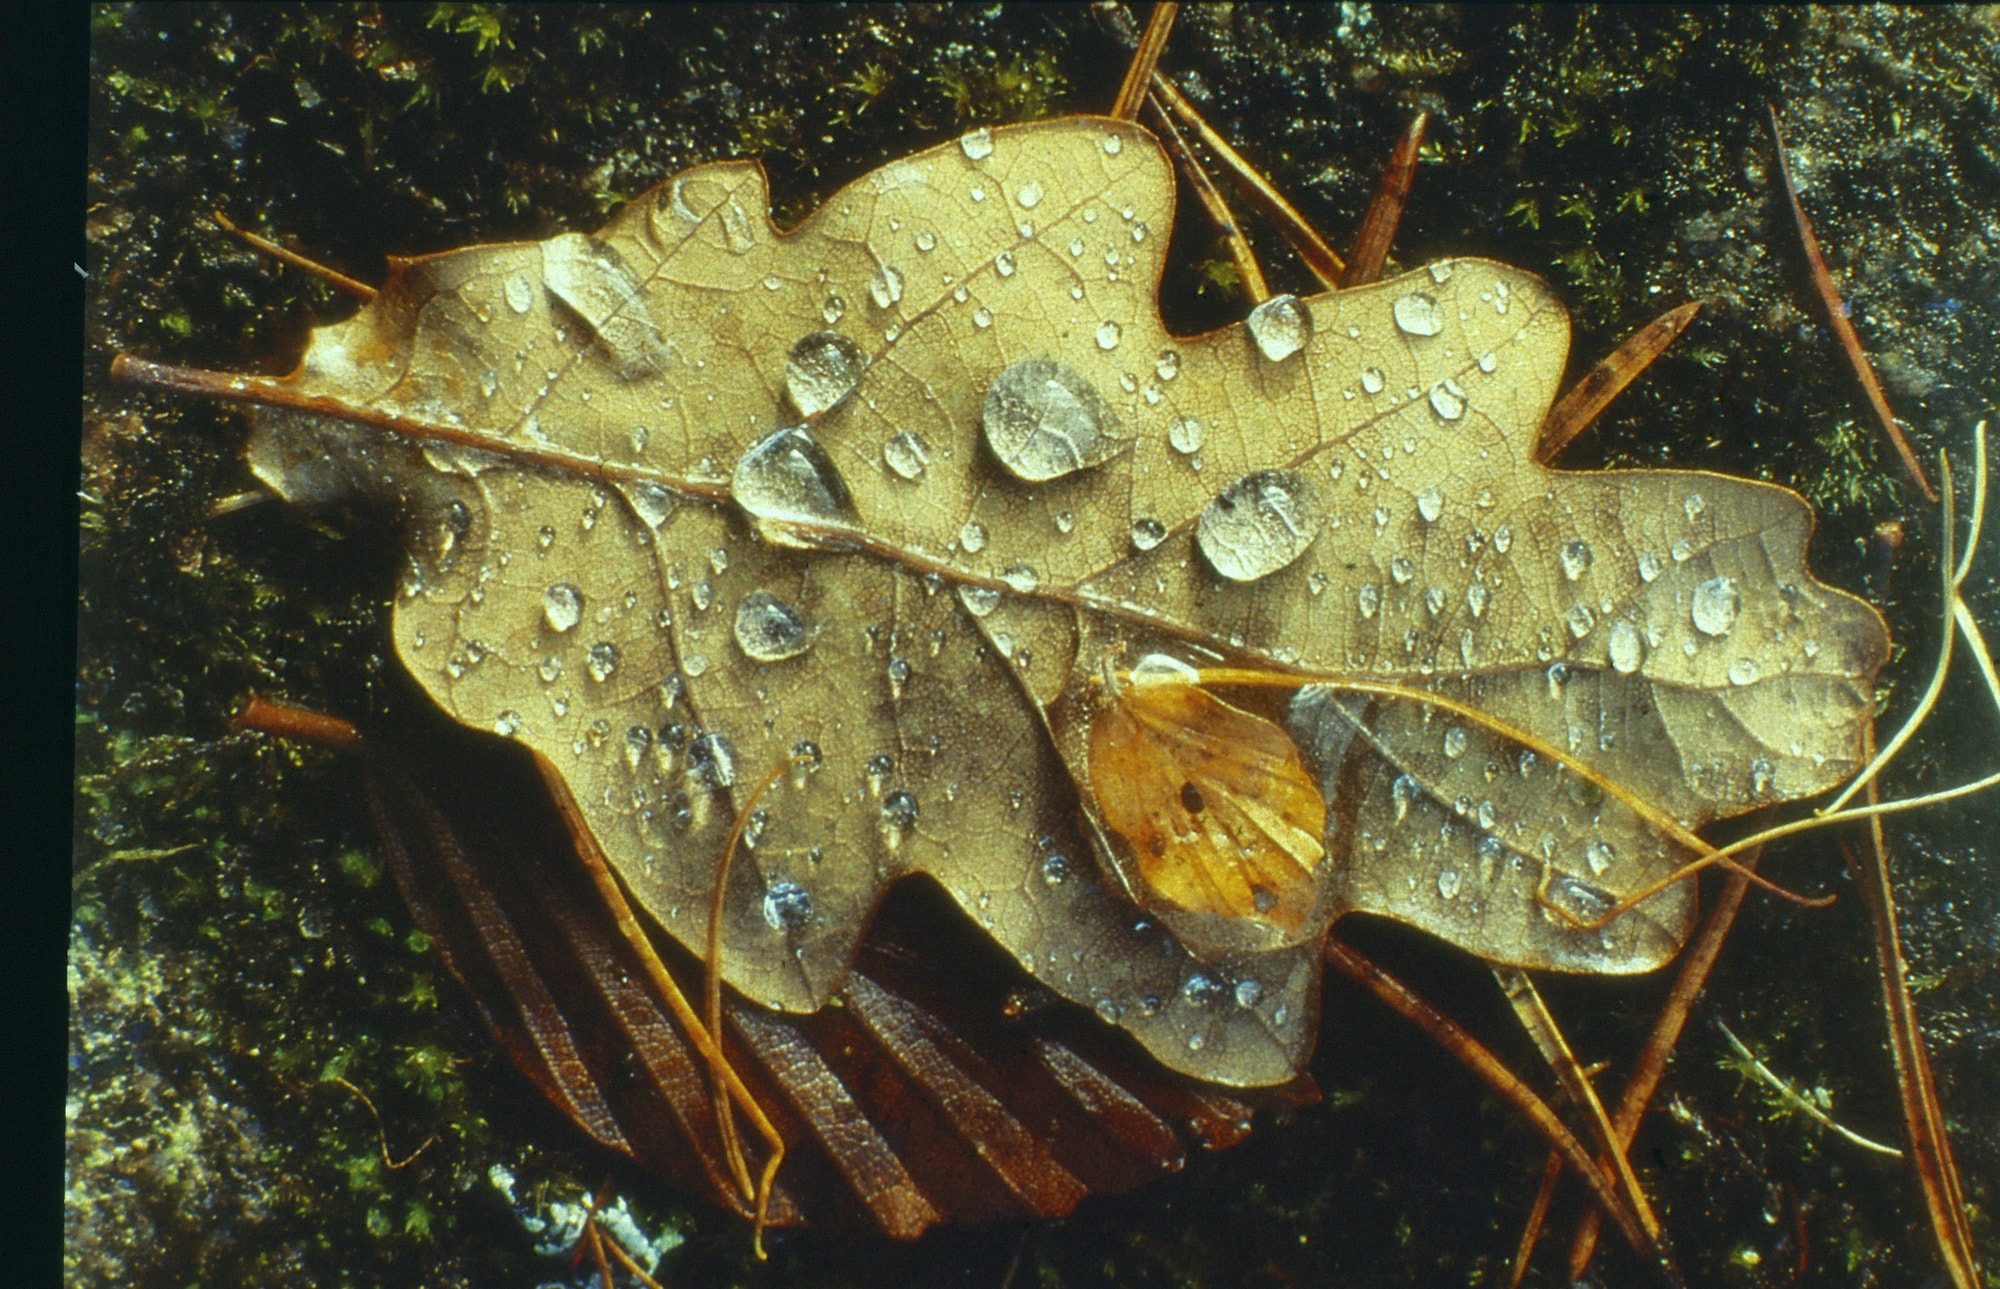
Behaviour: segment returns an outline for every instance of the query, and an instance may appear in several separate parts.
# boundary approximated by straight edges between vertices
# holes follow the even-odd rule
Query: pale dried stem
[[[1720,861],[1735,871],[1743,871],[1729,857],[1744,848],[1741,844],[1718,850],[1646,800],[1568,752],[1456,699],[1388,682],[1358,680],[1331,674],[1269,672],[1233,668],[1198,668],[1197,679],[1204,684],[1294,688],[1310,683],[1341,692],[1391,697],[1447,711],[1553,761],[1626,806],[1645,823],[1680,846],[1704,857],[1638,893],[1623,899],[1601,920],[1575,925],[1595,930],[1699,869]],[[1756,874],[1748,873],[1748,879],[1772,894],[1807,907],[1821,907],[1832,901],[1798,895]]]
[[[339,290],[357,297],[365,303],[373,301],[378,293],[374,288],[236,225],[219,212],[211,212],[211,218],[223,231],[239,239],[259,252],[320,278]]]
[[[1789,1106],[1858,1147],[1899,1160],[1904,1157],[1900,1150],[1875,1141],[1851,1130],[1840,1124],[1796,1090],[1789,1081],[1776,1074],[1759,1058],[1718,1018],[1713,1022],[1752,1076],[1772,1090]]]
[[[704,1002],[707,1029],[719,1040],[714,1054],[709,1056],[712,1105],[723,1147],[740,1185],[748,1188],[747,1173],[734,1120],[727,1102],[727,1066],[718,1046],[722,1032],[722,979],[721,960],[724,907],[729,876],[735,852],[741,842],[757,802],[794,762],[789,758],[782,761],[753,788],[738,811],[718,862],[707,920],[704,962]],[[768,1193],[768,1178],[756,1196],[761,1211]],[[767,1175],[775,1172],[775,1162],[767,1167]]]

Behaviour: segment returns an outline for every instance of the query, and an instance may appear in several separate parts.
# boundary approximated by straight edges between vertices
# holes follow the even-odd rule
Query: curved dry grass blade
[[[1243,181],[1245,196],[1286,236],[1311,272],[1329,289],[1339,288],[1346,265],[1293,206],[1258,171],[1200,116],[1192,103],[1167,78],[1155,72],[1151,88],[1183,123],[1194,129],[1200,140]]]
[[[1600,1161],[1608,1162],[1607,1174],[1616,1182],[1625,1201],[1649,1238],[1658,1243],[1662,1231],[1625,1154],[1625,1142],[1619,1139],[1589,1078],[1583,1073],[1573,1053],[1527,973],[1515,968],[1495,968],[1494,974],[1519,1019],[1575,1103],[1583,1110],[1597,1139]]]
[[[1804,907],[1826,907],[1834,897],[1806,897],[1742,867],[1733,856],[1760,840],[1786,833],[1780,829],[1721,848],[1713,847],[1646,800],[1562,748],[1498,720],[1475,707],[1443,695],[1395,684],[1308,673],[1304,675],[1230,668],[1200,668],[1196,673],[1201,684],[1291,688],[1310,683],[1340,692],[1402,699],[1461,717],[1558,764],[1633,811],[1653,829],[1701,857],[1619,901],[1601,918],[1576,924],[1585,929],[1598,930],[1669,887],[1716,863],[1739,873],[1768,893]],[[1564,910],[1551,906],[1552,913],[1568,917]]]
[[[1554,406],[1542,425],[1534,453],[1537,463],[1547,464],[1582,431],[1684,331],[1701,307],[1697,300],[1673,309],[1628,336],[1614,351],[1589,372]]]
[[[1926,1050],[1909,992],[1888,868],[1884,833],[1878,817],[1871,821],[1869,846],[1858,859],[1849,848],[1842,846],[1870,912],[1875,938],[1890,1047],[1911,1148],[1911,1161],[1918,1178],[1938,1252],[1955,1289],[1974,1289],[1980,1282],[1978,1262],[1965,1213],[1965,1203],[1936,1094]],[[1872,800],[1879,792],[1871,781],[1868,791]]]
[[[1244,233],[1172,118],[1155,96],[1149,96],[1147,101],[1153,108],[1157,119],[1165,131],[1175,157],[1207,214],[1225,240],[1246,293],[1255,304],[1270,298],[1269,288]]]
[[[1370,284],[1380,279],[1413,183],[1416,164],[1430,114],[1419,109],[1398,140],[1367,209],[1339,285],[1345,288]]]
[[[373,301],[377,294],[375,288],[310,259],[234,224],[218,211],[211,213],[211,218],[223,231],[237,238],[259,252],[318,277],[339,290],[355,296],[365,302]]]
[[[1615,1185],[1542,1099],[1459,1026],[1363,956],[1330,935],[1322,951],[1325,960],[1440,1043],[1515,1108],[1543,1135],[1585,1182],[1600,1208],[1611,1216],[1639,1256],[1658,1269],[1669,1284],[1682,1283],[1667,1251],[1649,1234],[1619,1196]]]
[[[1114,118],[1134,121],[1146,96],[1172,28],[1179,4],[1163,1],[1155,4],[1136,52],[1109,113]]]
[[[773,1179],[785,1153],[785,1141],[721,1050],[719,1036],[704,1026],[662,962],[622,893],[589,828],[580,817],[562,775],[537,752],[535,762],[574,841],[579,856],[627,942],[638,956],[658,994],[712,1069],[722,1071],[730,1098],[742,1109],[765,1142],[769,1152],[759,1179],[753,1186],[739,1154],[729,1162],[746,1199],[754,1201],[753,1247],[760,1262],[766,1257],[761,1240],[767,1222]]]
[[[1775,107],[1768,109],[1777,166],[1811,272],[1813,284],[1825,310],[1826,318],[1884,431],[1896,449],[1905,468],[1927,500],[1935,502],[1939,499],[1900,429],[1852,325],[1810,223],[1800,203],[1788,165]]]
[[[792,763],[788,760],[779,764],[754,787],[740,807],[717,864],[704,953],[704,999],[707,1030],[712,1035],[722,1035],[722,974],[721,969],[722,915],[731,866],[757,803]],[[709,1055],[712,1105],[725,1154],[738,1178],[747,1178],[739,1135],[728,1107],[728,1070],[719,1047]],[[769,1176],[759,1189],[768,1194]],[[767,1167],[767,1173],[775,1174],[775,1162]]]

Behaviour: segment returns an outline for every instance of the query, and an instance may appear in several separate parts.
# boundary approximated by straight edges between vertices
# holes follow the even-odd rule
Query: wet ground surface
[[[446,5],[406,10],[105,6],[95,24],[78,756],[68,1228],[71,1283],[483,1284],[580,1283],[542,1229],[610,1176],[672,1283],[1001,1285],[1013,1284],[1501,1284],[1543,1157],[1536,1140],[1421,1038],[1362,998],[1331,989],[1314,1071],[1329,1098],[1133,1197],[1091,1202],[1065,1223],[939,1234],[906,1249],[783,1235],[768,1265],[750,1264],[745,1229],[597,1156],[510,1071],[411,927],[383,871],[352,768],[331,756],[230,733],[226,718],[250,689],[363,719],[413,700],[386,653],[391,539],[259,504],[210,518],[214,501],[250,488],[232,413],[113,388],[101,376],[115,350],[214,369],[286,370],[311,326],[352,306],[214,232],[211,209],[366,279],[392,254],[589,229],[652,183],[703,159],[763,156],[785,222],[869,167],[977,124],[1105,107],[1124,57],[1083,9],[736,9],[648,14]],[[1747,474],[1793,485],[1821,507],[1814,568],[1881,607],[1900,647],[1884,678],[1885,720],[1899,722],[1928,678],[1938,643],[1936,514],[1903,481],[1820,322],[1775,184],[1763,104],[1778,106],[1801,192],[1891,398],[1928,466],[1942,447],[1969,480],[1973,428],[2000,389],[2000,152],[1994,118],[2000,39],[1992,9],[1688,13],[1341,6],[1188,10],[1166,57],[1211,119],[1342,245],[1402,124],[1416,105],[1437,117],[1396,257],[1486,254],[1547,276],[1575,311],[1574,373],[1672,304],[1708,302],[1692,331],[1570,451],[1568,466],[1671,464]],[[1843,896],[1824,912],[1752,898],[1633,1154],[1694,1284],[1937,1284],[1914,1182],[1781,1108],[1733,1062],[1717,1019],[1862,1133],[1900,1139],[1866,920],[1831,843],[1808,840],[1769,855],[1766,870],[1794,888]],[[1978,1232],[1991,1250],[2000,1046],[1992,1006],[2000,922],[1992,796],[1897,820],[1889,832],[1913,975]],[[1535,1061],[1482,968],[1415,935],[1371,926],[1352,935],[1528,1071]],[[1895,796],[1945,786],[1991,767],[2000,719],[1965,668],[1887,785]],[[1576,980],[1548,987],[1583,1059],[1621,1059],[1637,1044],[1666,982]],[[1211,234],[1184,217],[1162,307],[1189,331],[1241,316]],[[1975,563],[1973,612],[2000,639],[2000,562]],[[1259,234],[1277,288],[1305,289],[1305,276]]]

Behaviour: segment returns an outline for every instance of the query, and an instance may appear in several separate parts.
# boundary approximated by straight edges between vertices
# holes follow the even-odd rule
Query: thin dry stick
[[[1510,1271],[1507,1289],[1519,1289],[1525,1278],[1536,1245],[1546,1220],[1546,1216],[1563,1169],[1563,1157],[1553,1150],[1547,1156],[1535,1198],[1519,1239]],[[1601,1221],[1599,1210],[1593,1208],[1586,1210],[1588,1215]]]
[[[1597,1145],[1600,1162],[1607,1163],[1609,1173],[1643,1229],[1656,1244],[1661,1238],[1660,1226],[1645,1197],[1627,1157],[1590,1079],[1582,1072],[1573,1053],[1528,975],[1519,969],[1495,967],[1494,973],[1519,1019],[1573,1101],[1584,1111]]]
[[[1110,112],[1111,117],[1123,120],[1135,120],[1144,100],[1172,28],[1179,4],[1163,1],[1154,5],[1146,28]]]
[[[262,253],[320,278],[341,291],[351,294],[366,302],[374,301],[377,294],[375,289],[359,281],[235,225],[219,212],[211,212],[211,218],[224,231]]]
[[[1620,1198],[1613,1183],[1545,1102],[1463,1029],[1367,959],[1330,935],[1322,951],[1327,962],[1360,984],[1447,1049],[1523,1115],[1581,1176],[1599,1206],[1613,1219],[1639,1256],[1661,1269],[1670,1284],[1680,1285],[1680,1277],[1663,1249],[1651,1239]]]
[[[752,1185],[740,1158],[733,1161],[736,1183],[748,1202],[754,1201],[753,1248],[759,1261],[765,1258],[762,1240],[775,1174],[785,1155],[785,1141],[720,1048],[720,1036],[709,1032],[667,970],[626,899],[558,770],[538,752],[535,761],[577,850],[578,857],[653,987],[704,1060],[724,1078],[732,1100],[749,1118],[769,1150],[759,1181]]]
[[[1939,1253],[1956,1289],[1972,1289],[1979,1281],[1978,1264],[1965,1214],[1963,1196],[1937,1100],[1927,1055],[1907,986],[1907,968],[1901,950],[1880,816],[1871,819],[1870,846],[1860,861],[1849,850],[1847,859],[1868,904],[1875,933],[1885,1014],[1912,1156]],[[1965,632],[1969,644],[1981,658],[1982,670],[1996,704],[2000,707],[2000,681],[1993,677],[1989,653],[1960,595],[1983,525],[1987,481],[1984,421],[1974,431],[1978,454],[1973,509],[1964,556],[1952,567],[1955,499],[1949,460],[1940,455],[1945,498],[1942,569],[1946,572],[1949,609],[1945,628],[1948,644],[1954,625]],[[1867,780],[1871,805],[1880,796],[1877,781]]]
[[[1365,213],[1339,285],[1348,288],[1375,283],[1380,277],[1413,184],[1416,164],[1429,118],[1428,112],[1419,110],[1402,133],[1380,178],[1376,190]]]
[[[1720,952],[1750,884],[1747,872],[1729,873],[1718,901],[1685,954],[1669,997],[1635,1062],[1613,1117],[1613,1130],[1622,1147],[1630,1145],[1692,1008]],[[1569,1253],[1567,1281],[1576,1281],[1589,1263],[1601,1225],[1601,1217],[1593,1208],[1580,1215]],[[1755,868],[1760,852],[1754,850],[1743,857],[1744,869]]]
[[[1151,88],[1173,112],[1195,132],[1205,146],[1243,181],[1245,195],[1290,241],[1307,267],[1329,289],[1338,289],[1346,265],[1291,204],[1202,118],[1189,100],[1167,78],[1155,72]]]
[[[1270,297],[1269,288],[1247,239],[1206,172],[1167,112],[1159,103],[1156,96],[1149,96],[1147,100],[1167,134],[1174,153],[1204,209],[1225,240],[1245,291],[1254,303],[1262,303]]]
[[[1547,464],[1584,429],[1684,331],[1701,307],[1697,300],[1671,310],[1628,336],[1614,351],[1589,372],[1552,408],[1540,429],[1533,455],[1538,463]]]
[[[1828,322],[1863,389],[1882,427],[1899,454],[1905,468],[1928,501],[1939,500],[1888,406],[1880,385],[1862,349],[1808,219],[1800,203],[1790,171],[1775,108],[1767,108],[1778,168],[1817,292],[1826,311]]]

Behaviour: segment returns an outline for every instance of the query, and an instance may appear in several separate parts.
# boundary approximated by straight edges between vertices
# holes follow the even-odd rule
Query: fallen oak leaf
[[[395,615],[399,653],[459,719],[523,739],[557,765],[625,882],[682,943],[700,943],[711,873],[744,775],[798,755],[797,787],[753,820],[725,902],[723,975],[751,998],[803,1012],[830,996],[886,883],[925,870],[1049,986],[1127,1028],[1168,1066],[1218,1082],[1272,1084],[1297,1071],[1315,1030],[1317,932],[1349,909],[1396,915],[1497,961],[1579,970],[1640,970],[1664,961],[1687,931],[1693,894],[1673,887],[1599,933],[1572,925],[1680,866],[1688,854],[1564,768],[1523,757],[1509,729],[1569,752],[1687,826],[1829,785],[1853,767],[1886,637],[1873,611],[1805,575],[1809,512],[1783,489],[1691,473],[1556,474],[1529,460],[1567,348],[1567,319],[1536,279],[1466,260],[1340,295],[1268,301],[1250,325],[1186,341],[1167,336],[1153,308],[1172,174],[1150,137],[1130,124],[1084,118],[974,134],[865,176],[790,234],[771,229],[760,170],[743,163],[698,167],[637,202],[600,234],[401,261],[376,304],[316,337],[299,374],[214,390],[281,406],[260,416],[252,464],[294,500],[357,484],[394,490],[413,515],[413,564]],[[1125,855],[1089,784],[1106,661],[1129,650],[1326,678],[1378,678],[1492,714],[1489,724],[1441,719],[1433,702],[1302,693],[1288,720],[1328,806],[1313,929],[1272,939],[1254,920],[1186,907],[1134,921]],[[407,441],[388,449],[339,422],[390,429]]]

